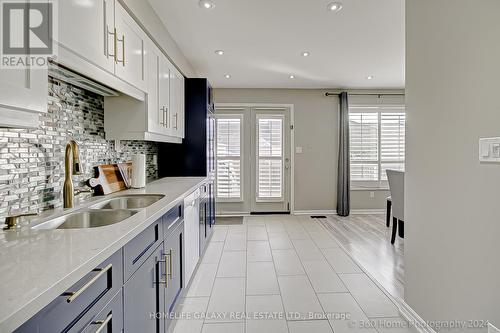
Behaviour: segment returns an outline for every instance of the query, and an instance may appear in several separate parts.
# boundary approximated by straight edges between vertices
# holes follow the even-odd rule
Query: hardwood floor
[[[330,232],[335,239],[342,244],[346,251],[375,279],[393,296],[403,299],[404,293],[404,242],[402,238],[397,237],[394,246],[390,244],[391,228],[386,228],[385,221],[385,215],[380,215],[352,215],[348,217],[329,216],[325,219],[318,219]]]

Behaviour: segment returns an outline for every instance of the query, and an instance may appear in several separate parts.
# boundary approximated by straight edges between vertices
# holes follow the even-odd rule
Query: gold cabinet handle
[[[169,260],[169,276],[172,281],[173,277],[173,273],[174,275],[173,266],[173,260],[174,250],[172,249],[170,249]]]
[[[112,267],[112,264],[108,264],[105,268],[97,268],[92,271],[96,271],[100,272],[91,279],[77,291],[75,292],[67,292],[62,295],[66,296],[70,296],[67,298],[67,302],[70,303],[72,302],[84,292],[102,276],[108,272]]]
[[[125,66],[125,35],[122,35],[122,38],[120,39],[115,36],[115,42],[116,46],[115,50],[117,50],[117,46],[118,42],[121,42],[122,44],[122,60],[119,60],[117,56],[116,58],[116,62],[118,63],[122,63],[122,66]],[[116,33],[116,28],[115,30],[115,35]]]
[[[91,323],[94,325],[100,325],[95,332],[95,333],[99,333],[103,331],[107,326],[107,325],[112,319],[112,315],[111,313],[103,320],[99,320]]]
[[[165,264],[165,268],[164,273],[165,278],[164,280],[160,279],[158,283],[165,284],[165,285],[167,289],[169,285],[168,282],[168,278],[170,274],[169,269],[171,266],[171,253],[166,253],[162,255],[164,258],[163,260],[159,260],[157,261]],[[167,256],[168,258],[168,264],[167,261]]]
[[[163,106],[160,109],[161,112],[162,110],[162,120],[160,122],[161,125],[165,126],[165,110]]]
[[[125,65],[125,35],[122,35],[122,63],[124,67]]]
[[[115,63],[119,63],[117,55],[118,45],[117,30],[115,26],[113,33],[114,37],[114,52],[113,56],[115,61]]]
[[[116,62],[116,42],[115,44],[116,36],[116,29],[115,29],[112,31],[109,30],[109,26],[107,24],[106,27],[106,33],[107,31],[105,44],[106,46],[105,51],[106,57],[110,57],[109,56],[113,57]],[[111,54],[109,51],[109,35],[114,36],[113,38],[114,42],[114,47],[115,49],[113,53]]]

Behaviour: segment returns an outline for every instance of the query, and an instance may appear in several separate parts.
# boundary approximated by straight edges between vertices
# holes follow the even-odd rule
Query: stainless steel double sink
[[[70,229],[93,228],[110,225],[121,222],[134,215],[141,209],[148,207],[164,197],[164,195],[154,194],[148,195],[127,195],[114,197],[92,205],[77,211],[48,220],[32,227],[32,229]]]

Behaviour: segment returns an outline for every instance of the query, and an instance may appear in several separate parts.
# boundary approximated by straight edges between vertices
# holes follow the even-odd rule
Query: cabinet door
[[[115,75],[132,85],[144,91],[147,91],[146,70],[146,61],[145,50],[148,38],[144,32],[135,21],[118,2],[115,2],[116,53]]]
[[[47,69],[28,69],[0,69],[0,126],[19,127],[36,127],[38,124],[38,113],[47,111],[48,82]]]
[[[163,315],[165,288],[162,282],[165,278],[162,273],[164,270],[163,255],[163,247],[161,244],[134,274],[124,286],[124,333],[149,332],[164,332],[164,322]]]
[[[167,267],[166,274],[167,272],[166,281],[165,312],[167,313],[173,310],[174,305],[183,285],[183,244],[184,240],[183,237],[184,223],[180,223],[176,228],[168,237],[165,241],[164,245],[165,247],[164,251],[166,260]]]
[[[172,135],[170,116],[171,112],[171,84],[170,77],[171,73],[170,68],[171,67],[170,63],[162,52],[159,57],[159,70],[158,74],[159,84],[159,119],[162,126],[162,132],[167,135]]]
[[[172,66],[170,73],[171,95],[170,104],[171,106],[170,117],[172,132],[172,136],[184,138],[184,77],[176,68]]]
[[[114,66],[115,62],[114,53],[114,6],[115,0],[88,0],[84,1],[58,1],[59,23],[58,42],[63,46],[88,61],[112,73],[114,72]]]
[[[207,197],[205,197],[200,200],[199,213],[199,225],[200,231],[199,229],[200,253],[200,257],[202,256],[205,250],[206,239],[208,234],[207,225],[209,222],[207,219],[207,214],[209,210]]]

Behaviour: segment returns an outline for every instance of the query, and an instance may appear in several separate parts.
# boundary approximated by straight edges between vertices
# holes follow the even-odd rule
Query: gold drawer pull
[[[107,325],[112,319],[112,315],[111,313],[104,319],[106,320],[99,320],[91,323],[95,325],[100,325],[96,331],[95,332],[95,333],[99,333],[103,331],[107,326]]]
[[[79,291],[73,292],[67,292],[62,295],[66,296],[69,296],[66,301],[69,303],[73,302],[74,300],[84,292],[102,276],[108,272],[112,267],[112,264],[108,264],[105,268],[97,268],[92,271],[98,271],[100,272],[96,275],[78,290]]]

